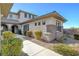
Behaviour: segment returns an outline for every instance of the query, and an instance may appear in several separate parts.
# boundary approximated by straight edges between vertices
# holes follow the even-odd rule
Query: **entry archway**
[[[1,24],[2,28],[2,31],[8,31],[8,26],[5,24]]]
[[[18,26],[16,25],[12,25],[11,29],[12,27],[12,32],[17,34],[18,32]]]

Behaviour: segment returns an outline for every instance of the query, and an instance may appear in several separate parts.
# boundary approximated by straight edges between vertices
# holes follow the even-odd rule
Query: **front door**
[[[23,30],[25,36],[26,34],[26,32],[29,31],[29,24],[25,24],[27,25],[24,25]]]
[[[14,25],[13,27],[12,25],[12,32],[18,34],[18,26]]]

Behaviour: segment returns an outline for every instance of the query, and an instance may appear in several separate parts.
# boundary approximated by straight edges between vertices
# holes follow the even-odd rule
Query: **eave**
[[[0,3],[1,13],[3,16],[7,16],[13,4],[11,3]]]
[[[52,17],[57,18],[55,19],[59,20],[63,22],[66,22],[67,20],[65,18],[55,11],[41,16],[36,17],[38,18],[31,19],[21,23],[22,24],[26,23],[33,22],[38,20],[47,18]]]

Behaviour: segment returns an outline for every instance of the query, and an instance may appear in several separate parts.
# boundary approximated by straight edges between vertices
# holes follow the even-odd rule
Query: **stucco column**
[[[23,30],[24,24],[21,25],[21,30],[22,34],[24,34]]]
[[[20,29],[22,34],[23,34],[23,25],[20,25]]]
[[[10,31],[12,31],[12,25],[11,24],[7,24],[9,32]]]

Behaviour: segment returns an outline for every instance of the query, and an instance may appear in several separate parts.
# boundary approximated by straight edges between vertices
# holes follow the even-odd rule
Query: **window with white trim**
[[[38,22],[38,25],[41,25],[41,22]]]
[[[35,26],[37,26],[37,23],[35,21]]]
[[[44,21],[43,20],[42,25],[45,25],[47,23]]]
[[[56,26],[57,24],[57,31],[60,31],[61,33],[62,28],[60,20],[59,22],[58,20]]]

